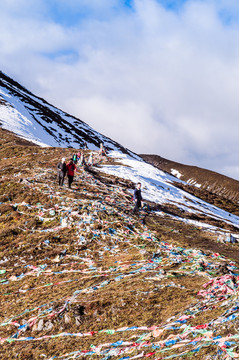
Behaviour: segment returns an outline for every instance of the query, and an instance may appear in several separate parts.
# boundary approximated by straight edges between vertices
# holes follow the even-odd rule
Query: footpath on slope
[[[131,214],[132,207],[131,196],[127,189],[132,184],[110,177],[94,176],[80,169],[72,190],[57,187],[55,167],[59,158],[71,156],[72,149],[41,149],[37,147],[2,147],[5,153],[4,162],[1,166],[0,211],[0,282],[1,286],[0,351],[1,359],[75,359],[79,358],[122,359],[150,358],[155,359],[185,358],[195,356],[199,359],[227,359],[239,357],[238,330],[239,303],[238,298],[238,282],[239,272],[235,263],[217,253],[206,252],[183,245],[183,237],[189,235],[175,228],[170,228],[166,220],[155,232],[144,225],[145,213],[138,217]]]

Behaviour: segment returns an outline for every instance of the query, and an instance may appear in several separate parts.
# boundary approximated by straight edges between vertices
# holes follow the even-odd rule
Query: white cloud
[[[239,49],[237,45],[239,40],[239,3],[233,0],[189,1],[177,12],[169,11],[155,0],[134,0],[134,11],[125,10],[117,0],[69,1],[67,6],[79,13],[79,22],[75,21],[73,25],[65,27],[48,13],[49,9],[46,1],[28,0],[11,1],[3,0],[0,6],[0,56],[2,63],[2,70],[39,95],[68,112],[79,117],[99,131],[137,152],[155,153],[185,163],[189,163],[228,174],[238,176],[238,122],[239,104],[237,99],[239,91]],[[62,0],[57,5],[63,7],[67,4]],[[84,14],[80,18],[81,8]]]

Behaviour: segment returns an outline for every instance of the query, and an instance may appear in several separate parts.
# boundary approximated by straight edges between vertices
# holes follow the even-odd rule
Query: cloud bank
[[[235,178],[239,180],[239,144],[238,140],[239,126],[239,103],[237,99],[239,90],[239,3],[235,0],[189,0],[185,1],[147,0],[122,1],[118,0],[1,0],[0,9],[0,54],[1,64],[0,69],[38,95],[64,110],[86,122],[97,130],[121,143],[135,152],[156,154],[180,162],[207,168]]]

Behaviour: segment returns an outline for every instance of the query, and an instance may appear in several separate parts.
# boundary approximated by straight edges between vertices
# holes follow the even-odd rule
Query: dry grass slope
[[[74,150],[59,148],[40,148],[18,138],[14,134],[0,130],[0,155],[2,160],[0,166],[0,295],[1,301],[0,324],[0,358],[28,360],[37,359],[132,359],[136,358],[167,359],[172,358],[223,359],[239,352],[236,336],[239,328],[237,304],[238,300],[238,284],[237,265],[230,259],[238,260],[238,244],[219,245],[214,236],[194,226],[190,226],[174,220],[167,215],[167,211],[176,210],[164,208],[164,217],[158,217],[145,210],[138,217],[132,214],[131,190],[133,183],[102,174],[97,166],[92,174],[79,168],[71,191],[66,186],[59,188],[56,181],[56,164],[62,156],[69,158]],[[148,203],[148,211],[157,205]],[[105,163],[114,161],[106,158]]]

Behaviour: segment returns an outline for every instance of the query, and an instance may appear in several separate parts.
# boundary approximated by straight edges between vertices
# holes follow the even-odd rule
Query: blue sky
[[[233,0],[83,0],[0,0],[0,69],[36,94],[69,113],[80,118],[97,130],[139,153],[153,153],[177,161],[211,169],[239,179],[238,141],[239,125],[238,119],[239,109],[238,95],[239,91],[239,0]]]

